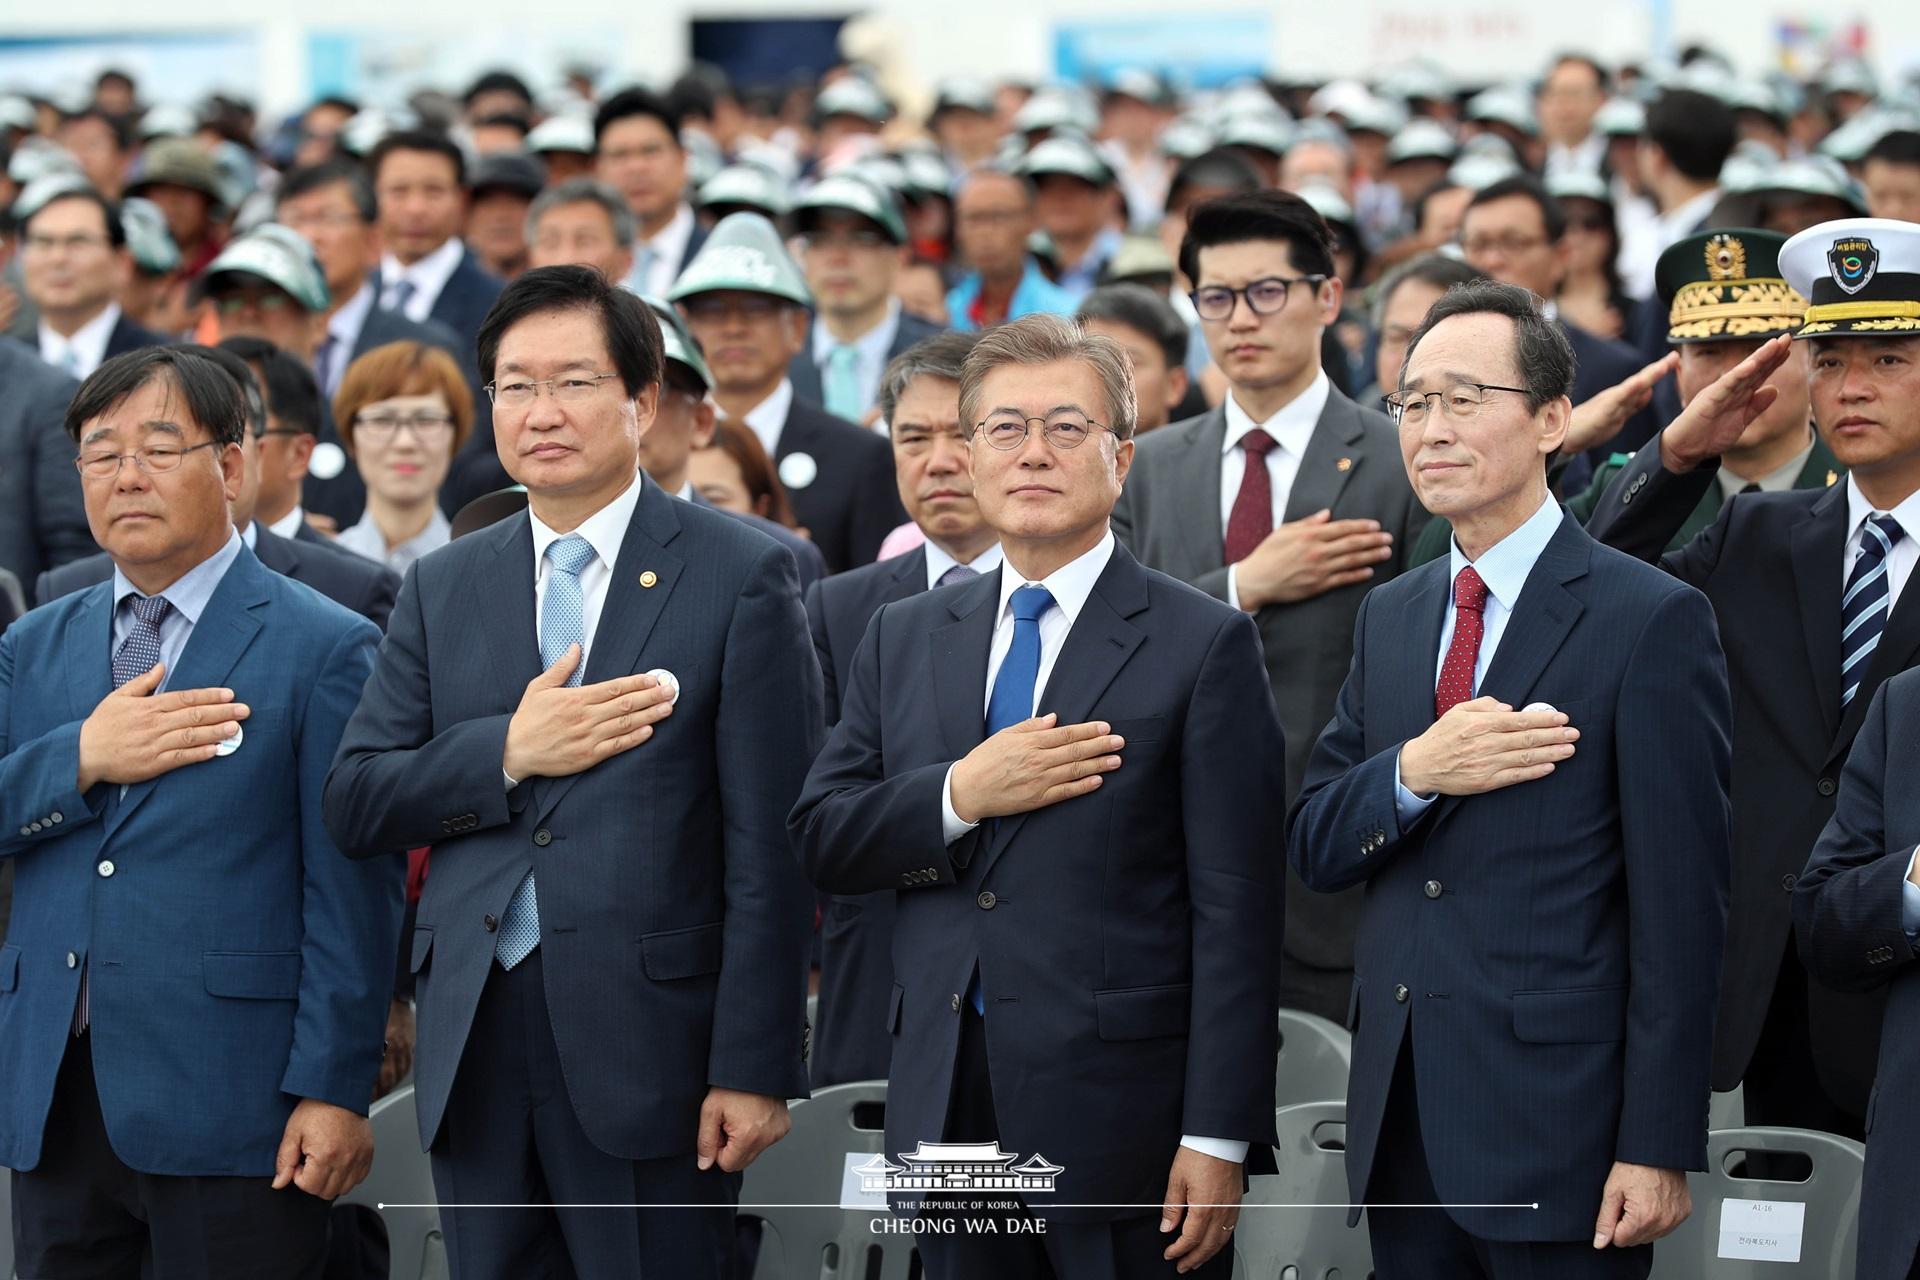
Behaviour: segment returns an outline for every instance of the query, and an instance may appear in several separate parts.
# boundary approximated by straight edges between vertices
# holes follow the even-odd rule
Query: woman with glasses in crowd
[[[357,359],[346,369],[333,405],[342,440],[358,468],[368,494],[363,519],[338,535],[338,545],[385,564],[402,575],[415,560],[449,542],[451,529],[437,499],[452,459],[469,435],[473,422],[473,397],[455,360],[441,349],[406,340],[378,347]]]

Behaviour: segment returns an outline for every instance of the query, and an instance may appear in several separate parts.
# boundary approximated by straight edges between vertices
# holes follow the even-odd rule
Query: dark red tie
[[[1474,697],[1474,677],[1483,631],[1483,608],[1489,589],[1473,567],[1467,566],[1454,581],[1455,623],[1451,641],[1441,669],[1435,693],[1436,719],[1458,704]]]
[[[1254,428],[1241,438],[1238,446],[1244,451],[1245,463],[1241,484],[1229,514],[1224,541],[1224,562],[1230,566],[1248,556],[1273,529],[1271,480],[1264,456],[1277,446],[1277,442],[1261,428]]]

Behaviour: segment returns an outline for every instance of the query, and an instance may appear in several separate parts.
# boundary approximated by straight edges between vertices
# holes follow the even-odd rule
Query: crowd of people
[[[1919,1278],[1920,815],[1893,780],[1920,652],[1920,395],[1920,101],[1843,61],[1810,82],[1746,78],[1698,47],[1660,70],[1558,56],[1526,85],[1466,86],[1421,63],[1360,80],[1246,82],[1200,93],[1142,71],[1090,85],[953,80],[902,112],[871,68],[847,64],[806,89],[737,85],[704,66],[659,89],[575,82],[548,98],[507,70],[380,109],[331,95],[280,121],[224,96],[185,111],[115,70],[84,100],[0,96],[0,1002],[0,1144],[22,1277],[383,1274],[378,1223],[328,1206],[371,1168],[370,1102],[410,1079],[456,1276],[737,1276],[755,1246],[734,1224],[742,1170],[788,1130],[787,1101],[840,1082],[887,1079],[887,1150],[1045,1154],[1062,1189],[981,1205],[897,1189],[931,1277],[1226,1275],[1246,1177],[1273,1162],[1277,1010],[1314,1013],[1353,1032],[1346,1164],[1380,1277],[1645,1276],[1706,1163],[1709,1094],[1741,1088],[1747,1121],[1866,1141],[1859,1277]]]

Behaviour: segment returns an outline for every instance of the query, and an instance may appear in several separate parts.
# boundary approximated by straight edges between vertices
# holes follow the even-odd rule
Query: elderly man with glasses
[[[1180,258],[1212,357],[1230,384],[1225,403],[1206,414],[1156,430],[1140,441],[1134,467],[1114,514],[1115,533],[1144,561],[1252,614],[1260,628],[1269,678],[1289,744],[1287,783],[1298,789],[1313,737],[1329,719],[1350,658],[1354,619],[1366,590],[1398,574],[1426,518],[1399,463],[1392,425],[1379,411],[1358,406],[1333,386],[1321,366],[1322,334],[1339,313],[1342,287],[1333,272],[1327,225],[1305,201],[1289,193],[1263,190],[1220,197],[1193,208]],[[1282,1003],[1343,1022],[1348,1012],[1358,894],[1321,898],[1290,884]]]

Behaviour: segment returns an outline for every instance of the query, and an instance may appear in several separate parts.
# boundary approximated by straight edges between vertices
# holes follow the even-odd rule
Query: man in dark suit
[[[828,578],[806,593],[806,606],[813,642],[825,682],[827,725],[840,719],[840,695],[872,616],[884,605],[995,571],[1001,562],[997,532],[985,523],[973,494],[967,439],[959,421],[959,378],[976,335],[947,332],[891,361],[878,390],[881,416],[889,425],[901,500],[926,542],[903,555]],[[892,1047],[887,1021],[894,976],[891,957],[895,894],[890,888],[868,893],[830,896],[821,920],[820,977],[811,1066],[813,1087],[886,1077]]]
[[[1297,792],[1314,735],[1327,723],[1351,656],[1353,620],[1368,588],[1397,574],[1427,517],[1409,487],[1389,421],[1374,409],[1357,406],[1329,384],[1320,364],[1320,335],[1338,314],[1342,295],[1323,219],[1289,192],[1263,191],[1226,197],[1194,208],[1180,255],[1202,314],[1202,330],[1231,389],[1221,408],[1146,435],[1114,515],[1115,534],[1147,565],[1180,578],[1253,615],[1260,628],[1270,684],[1286,734],[1288,791]],[[1359,893],[1327,899],[1290,880],[1281,1003],[1339,1021],[1350,996]]]
[[[0,337],[0,385],[8,390],[0,402],[0,510],[0,565],[24,584],[32,582],[44,569],[93,553],[97,548],[87,524],[81,482],[75,471],[71,445],[59,428],[78,382],[44,364],[30,348],[10,338]]]
[[[833,415],[796,393],[787,369],[806,344],[812,294],[771,223],[756,213],[744,212],[723,219],[668,296],[683,312],[715,375],[714,401],[723,413],[753,430],[773,462],[799,522],[835,572],[873,562],[886,535],[904,520],[894,485],[891,451],[879,435]]]
[[[1468,263],[1492,279],[1528,289],[1548,302],[1548,313],[1565,332],[1577,360],[1571,401],[1578,406],[1639,372],[1644,360],[1631,348],[1559,319],[1551,303],[1567,270],[1566,216],[1563,207],[1535,178],[1517,175],[1475,192],[1461,220],[1460,241]],[[1662,425],[1645,408],[1628,419],[1616,435],[1589,448],[1571,463],[1561,484],[1583,489],[1593,470],[1615,453],[1635,450]]]
[[[681,111],[674,103],[644,88],[630,88],[612,95],[598,106],[594,117],[595,177],[621,195],[638,221],[634,256],[626,284],[641,296],[663,297],[701,249],[708,234],[696,218],[688,198],[689,178],[688,156],[681,137]]]
[[[787,373],[797,395],[848,421],[865,424],[878,398],[883,371],[892,360],[942,329],[904,311],[895,293],[896,278],[906,257],[907,229],[895,196],[864,181],[845,176],[818,181],[796,203],[790,217],[802,244],[800,261],[816,306],[807,347],[792,358]]]
[[[886,1149],[960,1161],[1023,1155],[1059,1176],[966,1222],[918,1235],[931,1280],[984,1276],[1133,1277],[1229,1273],[1248,1145],[1271,1142],[1282,880],[1271,842],[1284,811],[1284,747],[1251,619],[1137,562],[1112,536],[1108,518],[1131,461],[1136,398],[1124,349],[1062,317],[1036,314],[983,334],[965,363],[959,403],[969,431],[974,497],[1006,553],[1001,571],[882,606],[867,629],[841,691],[841,717],[789,822],[798,853],[820,887],[839,894],[898,889]],[[914,1218],[961,1218],[966,1204],[902,1195],[894,1208]]]
[[[1776,338],[1691,401],[1684,412],[1621,472],[1589,522],[1594,537],[1660,565],[1708,594],[1727,649],[1735,702],[1732,906],[1715,1048],[1715,1088],[1743,1087],[1748,1123],[1817,1129],[1860,1138],[1867,1114],[1883,1000],[1879,992],[1840,991],[1808,978],[1790,926],[1790,891],[1832,809],[1839,774],[1878,685],[1920,660],[1920,600],[1908,598],[1909,571],[1919,555],[1911,531],[1920,525],[1920,385],[1906,379],[1920,360],[1920,344],[1901,312],[1920,300],[1920,258],[1910,224],[1851,218],[1821,225],[1790,239],[1779,255],[1783,277],[1810,302],[1796,339]],[[1771,382],[1784,361],[1806,359],[1814,423],[1848,475],[1830,487],[1734,497],[1707,530],[1678,552],[1661,552],[1717,476],[1716,460],[1776,401]],[[1855,292],[1841,280],[1848,258],[1873,277]]]
[[[1705,1168],[1709,1061],[1727,885],[1728,692],[1710,609],[1701,595],[1593,542],[1550,498],[1545,473],[1568,428],[1573,352],[1530,293],[1511,285],[1459,285],[1434,305],[1410,347],[1398,393],[1402,453],[1421,501],[1455,527],[1453,554],[1370,592],[1357,621],[1353,666],[1288,824],[1288,859],[1314,889],[1367,885],[1358,940],[1346,1157],[1352,1201],[1366,1204],[1378,1277],[1647,1276],[1651,1247],[1690,1213],[1685,1170]]]
[[[0,1163],[12,1169],[16,1262],[21,1275],[317,1276],[327,1241],[328,1202],[364,1178],[374,1154],[366,1113],[378,1071],[401,907],[403,864],[397,856],[351,864],[324,831],[319,807],[326,771],[373,662],[376,628],[313,592],[263,568],[234,531],[228,501],[240,481],[244,406],[238,385],[210,359],[160,346],[108,360],[78,391],[66,420],[86,467],[87,514],[114,560],[114,579],[35,611],[0,638],[0,853],[17,866],[16,916],[0,961],[6,1008],[0,1067],[10,1084],[0,1114]]]
[[[419,1034],[415,1071],[421,1137],[444,1203],[443,1217],[455,1277],[518,1277],[537,1264],[582,1277],[720,1277],[729,1261],[740,1170],[787,1129],[786,1098],[806,1092],[802,1026],[809,897],[782,827],[819,737],[819,687],[790,554],[741,523],[673,499],[639,473],[636,447],[655,414],[664,357],[645,303],[588,267],[531,269],[507,288],[480,334],[481,363],[495,386],[495,427],[531,507],[420,560],[409,572],[377,666],[327,785],[327,823],[350,855],[434,845],[413,939]]]
[[[1795,888],[1792,901],[1798,944],[1810,973],[1838,991],[1887,990],[1874,1100],[1869,1109],[1865,1179],[1861,1194],[1857,1276],[1864,1280],[1920,1280],[1920,1218],[1912,1210],[1912,1189],[1920,1183],[1920,968],[1913,963],[1920,954],[1920,797],[1906,786],[1906,759],[1896,759],[1896,744],[1910,743],[1920,731],[1920,675],[1909,671],[1890,677],[1874,695],[1844,768],[1834,812]]]
[[[43,179],[16,203],[14,214],[20,225],[24,291],[38,312],[38,346],[42,360],[74,378],[86,378],[107,358],[168,340],[142,326],[123,313],[117,299],[133,268],[125,228],[116,206],[78,175]]]
[[[248,428],[241,439],[242,474],[230,504],[234,524],[244,542],[266,568],[303,583],[384,630],[399,587],[399,577],[387,568],[328,544],[303,544],[271,533],[254,519],[261,474],[259,445],[268,427],[267,411],[254,374],[236,351],[195,346],[193,350],[218,364],[241,386],[246,406]],[[35,587],[35,600],[42,604],[112,578],[112,556],[102,553],[41,573]],[[243,347],[259,340],[232,339]]]

